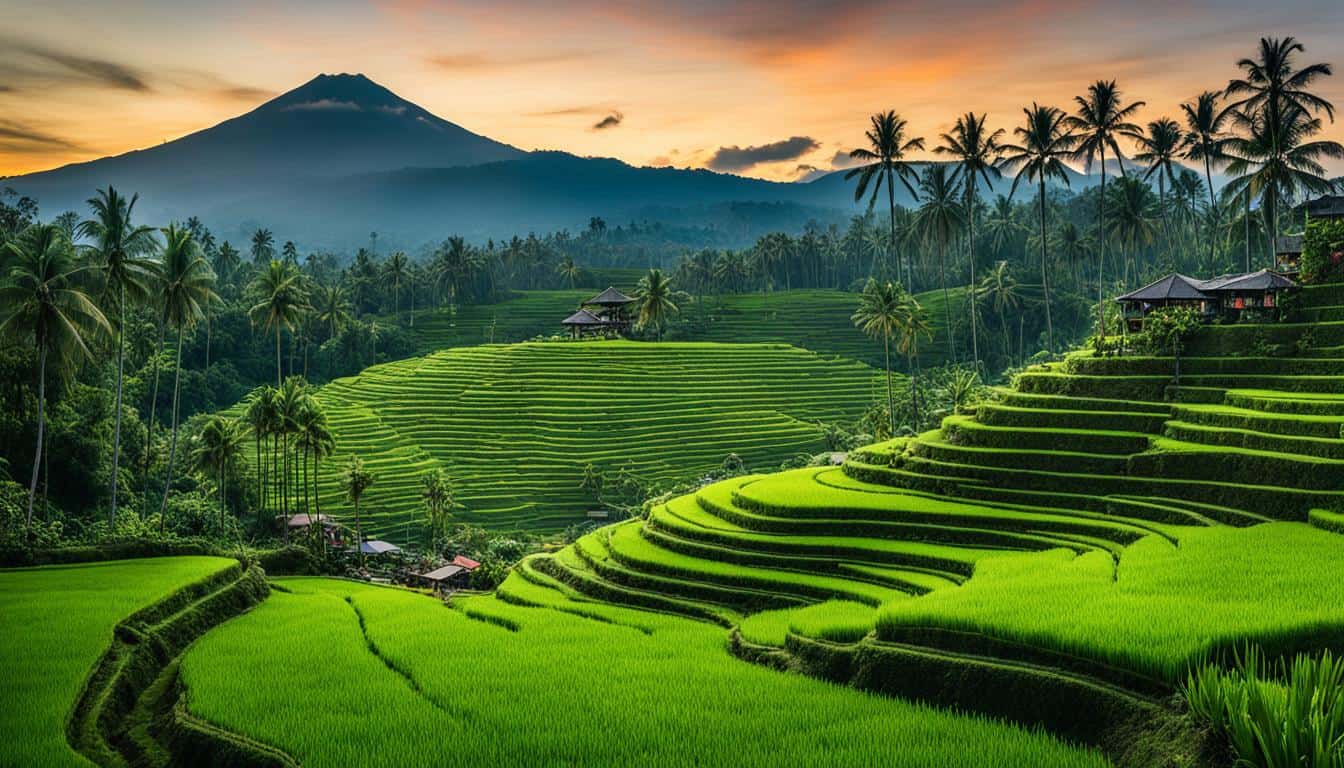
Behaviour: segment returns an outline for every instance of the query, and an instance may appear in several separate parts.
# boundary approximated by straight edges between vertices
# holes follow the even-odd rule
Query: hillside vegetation
[[[883,345],[856,330],[850,318],[859,301],[856,294],[837,290],[809,289],[784,291],[710,295],[685,303],[668,333],[681,340],[744,343],[782,343],[804,348],[825,356],[840,356],[882,366]],[[516,292],[515,297],[497,304],[475,304],[416,312],[412,332],[419,350],[426,352],[461,346],[522,341],[566,332],[559,323],[595,292],[591,289]],[[921,341],[921,364],[934,366],[945,362],[944,311],[941,291],[930,291],[916,295],[934,328],[934,338]],[[961,306],[964,288],[949,291],[954,308]],[[904,359],[894,355],[893,366],[904,367]]]
[[[335,433],[337,452],[323,462],[319,487],[324,512],[349,512],[338,476],[349,455],[359,455],[377,478],[362,503],[365,532],[401,541],[410,522],[417,533],[423,520],[418,485],[423,472],[442,466],[453,481],[457,519],[502,528],[556,530],[584,519],[584,511],[599,505],[595,494],[580,487],[587,463],[613,480],[624,472],[652,484],[690,480],[718,467],[733,452],[748,466],[769,467],[800,455],[827,450],[822,423],[853,421],[869,406],[882,383],[879,374],[862,363],[827,358],[788,346],[600,341],[576,343],[531,343],[460,348],[370,368],[359,375],[331,382],[317,392]]]

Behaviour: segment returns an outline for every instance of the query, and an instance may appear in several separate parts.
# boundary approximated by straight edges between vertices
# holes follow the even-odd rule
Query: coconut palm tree
[[[93,216],[76,227],[76,235],[94,241],[87,250],[90,257],[98,264],[104,284],[104,297],[110,300],[109,314],[115,314],[117,359],[114,428],[110,490],[109,525],[114,524],[117,511],[125,349],[125,325],[128,302],[137,304],[146,300],[155,277],[155,263],[147,256],[156,246],[154,230],[147,226],[132,225],[132,213],[139,196],[134,195],[128,200],[110,186],[88,201]]]
[[[1026,119],[1024,125],[1015,129],[1014,133],[1020,143],[1016,145],[1005,145],[1004,167],[1017,170],[1010,192],[1010,199],[1023,178],[1037,183],[1039,200],[1039,236],[1042,279],[1047,325],[1047,343],[1052,354],[1055,350],[1049,278],[1049,265],[1046,228],[1046,180],[1053,177],[1068,186],[1070,181],[1063,161],[1078,151],[1079,138],[1068,130],[1068,118],[1058,108],[1034,104],[1023,111]]]
[[[420,485],[420,496],[425,508],[431,535],[431,546],[436,552],[438,548],[437,542],[446,527],[454,505],[453,492],[451,482],[441,467],[422,473]]]
[[[1226,148],[1231,159],[1227,167],[1228,174],[1234,177],[1231,187],[1248,199],[1259,196],[1268,234],[1271,266],[1273,262],[1274,241],[1279,233],[1280,206],[1300,192],[1323,194],[1334,190],[1322,160],[1344,158],[1344,146],[1334,141],[1312,139],[1324,129],[1322,121],[1295,107],[1280,110],[1281,125],[1271,129],[1268,111],[1252,117],[1238,112],[1235,119],[1249,130],[1247,135],[1233,137]]]
[[[1021,305],[1022,297],[1018,289],[1018,282],[1012,274],[1008,261],[997,261],[981,282],[976,291],[977,297],[990,303],[993,307],[1000,321],[1001,332],[1003,336],[1006,356],[1012,360],[1010,335],[1006,322],[1006,315],[1009,310],[1015,310]]]
[[[282,260],[288,264],[298,266],[298,253],[296,245],[292,240],[287,240],[282,247]]]
[[[958,119],[950,133],[942,134],[942,144],[935,148],[935,152],[953,157],[960,167],[962,181],[965,187],[964,200],[968,230],[966,242],[969,270],[969,294],[973,294],[976,283],[975,258],[976,215],[978,206],[978,186],[982,180],[987,188],[1002,175],[998,167],[1002,154],[1001,139],[1005,133],[1003,129],[987,130],[985,113],[977,117],[972,111]],[[972,302],[971,328],[973,359],[977,375],[979,370],[977,313]]]
[[[268,330],[274,329],[276,364],[277,388],[282,385],[281,348],[281,329],[293,332],[308,309],[308,298],[303,286],[301,276],[296,268],[276,260],[271,260],[268,265],[254,280],[250,287],[257,302],[249,309],[249,316],[254,326],[260,323]]]
[[[320,461],[330,455],[335,449],[335,441],[326,412],[316,398],[308,395],[304,400],[297,416],[296,448],[302,452],[304,459],[304,503],[305,511],[314,510],[320,515],[320,504],[318,500],[318,490]],[[310,487],[312,504],[308,503]],[[309,475],[308,462],[311,462],[311,473]]]
[[[1212,168],[1216,165],[1222,165],[1227,159],[1226,152],[1227,136],[1223,127],[1231,111],[1227,108],[1220,107],[1221,93],[1214,91],[1204,91],[1191,103],[1181,104],[1185,116],[1186,130],[1182,146],[1182,156],[1185,160],[1204,163],[1211,221],[1211,226],[1208,234],[1210,263],[1214,261],[1215,232],[1220,229],[1219,220],[1220,207],[1217,203],[1212,178]]]
[[[884,346],[884,364],[886,375],[887,400],[890,432],[895,435],[895,423],[894,400],[890,352],[892,339],[898,336],[908,319],[905,314],[911,309],[905,291],[898,285],[888,282],[880,283],[870,276],[859,298],[859,304],[851,319],[856,327],[871,338],[882,338]],[[914,371],[913,363],[907,358],[908,368],[912,375]]]
[[[258,499],[259,523],[264,523],[264,519],[259,513],[267,507],[266,491],[267,487],[266,464],[262,457],[262,445],[270,437],[269,433],[272,422],[271,414],[274,409],[275,389],[269,386],[263,386],[256,391],[244,412],[243,421],[252,435],[254,443],[255,468],[258,487]]]
[[[1169,248],[1171,236],[1168,220],[1168,212],[1166,196],[1167,182],[1176,187],[1177,155],[1185,138],[1177,122],[1164,116],[1148,123],[1146,132],[1135,132],[1129,135],[1135,142],[1140,150],[1134,159],[1147,165],[1143,178],[1145,182],[1154,175],[1158,177],[1159,197],[1159,207],[1165,237]]]
[[[1130,285],[1131,270],[1137,278],[1137,254],[1140,246],[1151,244],[1155,238],[1154,220],[1155,214],[1150,187],[1135,176],[1124,173],[1108,193],[1107,209],[1110,228],[1107,235],[1121,243],[1124,266],[1124,286]]]
[[[362,496],[376,481],[376,477],[364,467],[364,462],[357,456],[351,455],[342,477],[348,501],[353,502],[356,528],[356,547],[360,555],[361,569],[365,564],[365,559],[362,547],[363,542],[361,521],[359,507]]]
[[[38,359],[38,387],[37,440],[31,477],[25,525],[30,534],[40,465],[44,450],[46,381],[49,360],[59,371],[71,367],[77,354],[92,358],[86,338],[100,331],[112,331],[109,322],[81,286],[91,268],[77,265],[73,247],[63,231],[55,224],[33,224],[0,247],[0,263],[8,267],[0,286],[0,335],[20,342],[34,344]]]
[[[262,266],[271,261],[274,255],[274,238],[272,233],[269,229],[259,228],[251,235],[250,251],[254,265]]]
[[[1084,236],[1074,223],[1065,221],[1059,224],[1052,234],[1052,245],[1064,261],[1069,264],[1073,274],[1075,289],[1079,283],[1078,278],[1077,263],[1085,258],[1089,253],[1091,246],[1089,239]]]
[[[652,326],[655,330],[657,340],[661,341],[662,330],[669,318],[679,312],[678,303],[686,298],[684,293],[673,289],[671,279],[665,276],[661,269],[654,268],[641,278],[635,290],[635,295],[637,311],[636,326],[642,328]]]
[[[562,279],[566,280],[571,290],[575,287],[575,283],[581,272],[580,267],[576,264],[571,256],[566,255],[556,268],[556,272]]]
[[[351,306],[341,285],[335,283],[328,285],[319,285],[316,291],[314,309],[317,320],[328,328],[330,337],[334,338],[343,327],[351,321]]]
[[[949,173],[949,166],[944,164],[930,164],[920,176],[920,189],[923,201],[915,216],[915,225],[926,242],[932,241],[936,245],[938,254],[940,282],[944,303],[948,350],[948,361],[957,363],[955,335],[952,323],[951,304],[948,292],[946,276],[946,252],[948,243],[965,223],[967,215],[959,200],[962,193],[958,186],[959,167],[953,167]]]
[[[918,396],[919,369],[918,354],[920,339],[932,339],[933,331],[926,311],[913,294],[901,290],[899,298],[895,341],[897,352],[906,355],[909,368],[912,415],[912,427],[917,431],[921,424]]]
[[[1118,137],[1136,132],[1140,129],[1131,121],[1135,113],[1146,104],[1142,100],[1124,105],[1122,94],[1115,81],[1098,80],[1089,87],[1086,96],[1075,97],[1077,112],[1066,119],[1064,129],[1079,133],[1076,145],[1077,156],[1084,159],[1089,173],[1094,160],[1100,160],[1100,184],[1097,227],[1099,238],[1097,279],[1098,285],[1098,331],[1102,336],[1106,334],[1103,291],[1106,250],[1105,233],[1107,229],[1105,222],[1106,152],[1109,148],[1115,157],[1120,171],[1124,172],[1123,157],[1118,144]]]
[[[436,252],[432,266],[436,282],[446,288],[451,302],[455,306],[457,302],[460,286],[474,274],[478,265],[476,256],[462,237],[452,236]]]
[[[986,233],[990,239],[990,246],[996,255],[1000,255],[1010,242],[1014,240],[1022,229],[1012,202],[1006,197],[1002,195],[997,195],[990,213],[986,219]]]
[[[226,482],[229,473],[241,456],[247,431],[241,421],[216,414],[210,417],[197,437],[191,452],[192,460],[198,471],[215,481],[219,497],[219,522],[222,530],[227,506]]]
[[[894,183],[899,178],[916,202],[919,196],[916,191],[917,173],[905,158],[911,152],[925,149],[923,137],[906,138],[907,121],[891,110],[870,116],[870,129],[864,133],[870,146],[851,150],[850,157],[865,163],[847,172],[844,178],[848,180],[857,176],[859,180],[855,188],[855,201],[861,200],[871,184],[870,208],[885,183],[889,206],[891,248],[894,252],[896,241],[896,206],[894,200]],[[912,277],[914,263],[910,263],[907,272],[907,285]]]
[[[160,507],[160,529],[164,530],[167,499],[172,485],[178,432],[181,364],[183,340],[186,331],[203,318],[205,309],[214,294],[213,288],[215,275],[188,229],[172,224],[162,230],[164,236],[161,273],[161,306],[164,323],[176,331],[176,344],[173,398],[171,414],[172,434],[163,494]]]
[[[240,253],[226,239],[220,246],[216,252],[214,262],[214,268],[218,279],[222,282],[231,281],[241,263]]]
[[[1305,47],[1292,36],[1281,38],[1260,38],[1256,58],[1242,58],[1236,65],[1244,71],[1243,78],[1230,81],[1225,92],[1229,99],[1243,98],[1232,103],[1229,107],[1246,113],[1263,112],[1267,118],[1267,125],[1271,131],[1291,125],[1293,121],[1284,119],[1287,112],[1294,111],[1310,115],[1323,110],[1333,122],[1333,104],[1308,89],[1317,81],[1332,74],[1332,67],[1326,63],[1319,63],[1297,68],[1294,60],[1299,53],[1305,53]]]
[[[393,281],[394,298],[393,315],[397,314],[399,310],[399,293],[402,282],[406,280],[408,273],[408,258],[403,251],[395,251],[388,259],[386,265],[387,275]]]
[[[279,449],[280,472],[279,477],[279,493],[281,513],[284,518],[285,540],[287,544],[289,537],[291,464],[290,460],[290,439],[298,430],[298,421],[306,396],[306,385],[300,377],[290,376],[283,382],[276,395],[275,402],[276,412],[275,433],[280,442]]]

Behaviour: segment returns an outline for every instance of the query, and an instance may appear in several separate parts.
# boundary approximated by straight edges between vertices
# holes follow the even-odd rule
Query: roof
[[[457,554],[452,560],[452,564],[460,567],[466,570],[473,570],[481,565],[480,563],[474,560]]]
[[[1223,276],[1205,282],[1200,286],[1206,291],[1270,291],[1296,288],[1297,284],[1290,279],[1270,270],[1264,269],[1253,273]]]
[[[585,302],[586,305],[618,305],[627,304],[635,300],[610,286],[597,295]]]
[[[1276,255],[1291,254],[1300,254],[1303,249],[1303,235],[1284,235],[1276,238],[1276,244],[1275,251]]]
[[[363,542],[360,546],[360,551],[365,554],[381,554],[401,551],[400,547],[384,541],[377,540]]]
[[[1326,195],[1306,203],[1307,214],[1311,217],[1344,217],[1344,196]]]
[[[1142,301],[1149,302],[1173,300],[1206,300],[1214,298],[1200,289],[1199,281],[1179,274],[1173,273],[1130,293],[1118,297],[1116,301]]]
[[[605,325],[607,322],[585,309],[581,309],[562,321],[561,325]]]
[[[446,565],[426,573],[420,574],[421,578],[431,581],[443,581],[467,570],[457,565]]]
[[[293,528],[310,526],[315,522],[319,522],[325,526],[334,525],[331,520],[327,515],[323,514],[312,516],[306,513],[301,513],[290,516],[288,522],[289,527]],[[279,518],[283,519],[283,514]]]

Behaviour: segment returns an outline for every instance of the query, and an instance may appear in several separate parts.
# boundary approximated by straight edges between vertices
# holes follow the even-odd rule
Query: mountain
[[[455,166],[503,160],[522,156],[521,150],[473,133],[403,99],[362,75],[321,75],[243,115],[159,146],[7,180],[7,184],[39,200],[45,212],[72,208],[80,209],[95,188],[110,184],[141,194],[143,211],[180,216],[299,180],[313,180],[413,166]]]
[[[838,222],[868,206],[853,199],[853,184],[836,171],[804,183],[782,183],[702,170],[637,167],[610,158],[585,158],[554,151],[527,152],[474,133],[434,115],[361,75],[322,75],[238,117],[159,146],[6,180],[5,184],[38,200],[45,217],[70,209],[83,212],[95,189],[110,185],[142,196],[137,211],[144,221],[162,223],[197,215],[222,238],[239,239],[261,225],[307,248],[347,248],[365,242],[369,231],[376,230],[386,243],[407,249],[457,233],[474,240],[584,226],[592,215],[616,222],[643,220],[725,231],[725,244],[744,245],[769,230],[800,229],[806,221]],[[910,194],[898,183],[896,202],[909,206]],[[991,190],[1007,194],[1010,180],[996,181]],[[1072,186],[1076,191],[1089,183],[1079,175]]]

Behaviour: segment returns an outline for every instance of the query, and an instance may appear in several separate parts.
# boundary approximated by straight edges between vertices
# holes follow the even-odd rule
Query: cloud
[[[362,111],[362,107],[355,102],[330,99],[320,99],[311,101],[300,102],[284,106],[281,111]]]
[[[795,169],[795,181],[801,183],[806,183],[826,175],[832,171],[809,164],[799,164]]]
[[[623,113],[616,111],[612,111],[592,126],[592,130],[599,131],[617,127],[622,124],[624,117]]]
[[[434,67],[452,72],[484,72],[494,70],[504,70],[543,65],[570,63],[590,59],[598,55],[600,51],[562,51],[560,52],[516,54],[455,53],[432,56],[425,59]]]
[[[0,119],[0,148],[13,153],[36,152],[47,152],[53,149],[79,149],[78,145],[57,136],[40,131],[20,122]]]
[[[14,82],[97,85],[114,89],[147,92],[153,90],[147,77],[136,69],[113,61],[85,56],[39,45],[10,39],[2,39],[0,44],[29,57],[31,66],[11,65],[5,66],[3,74],[10,82],[11,89],[17,88]]]
[[[844,150],[840,150],[835,153],[830,162],[831,168],[837,170],[851,168],[861,164],[860,161],[851,158],[849,152]]]
[[[747,170],[759,164],[777,162],[795,159],[818,148],[820,144],[814,138],[807,136],[795,136],[787,139],[758,146],[741,147],[737,146],[721,147],[712,155],[706,164],[712,170],[728,172]]]

